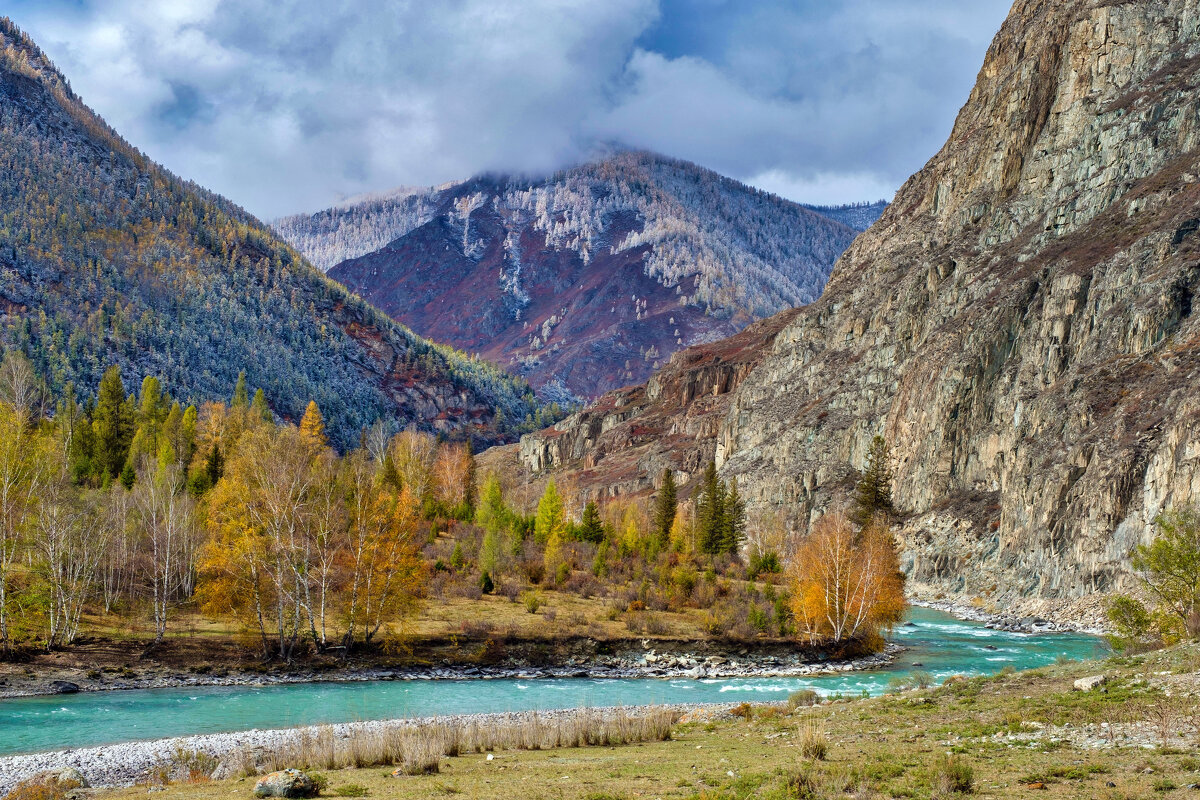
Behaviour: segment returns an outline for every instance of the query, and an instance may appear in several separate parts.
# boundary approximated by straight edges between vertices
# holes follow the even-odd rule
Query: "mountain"
[[[645,380],[678,349],[732,335],[752,321],[817,298],[835,259],[853,240],[856,230],[795,204],[687,163],[643,152],[624,152],[544,178],[485,176],[423,193],[406,191],[275,224],[278,231],[322,263],[396,235],[387,245],[333,265],[328,274],[422,335],[443,341],[524,375],[548,398],[592,397],[607,390]]]
[[[837,264],[823,296],[763,340],[749,372],[695,385],[691,396],[721,399],[702,431],[687,427],[692,404],[662,394],[646,409],[589,422],[593,431],[636,430],[642,417],[665,432],[634,464],[577,432],[586,416],[576,416],[497,453],[536,469],[561,463],[596,493],[651,491],[654,472],[668,462],[688,480],[711,451],[726,478],[736,478],[756,518],[801,533],[818,514],[844,506],[873,436],[884,435],[892,446],[903,563],[914,591],[1031,613],[1094,613],[1097,594],[1127,582],[1131,546],[1148,538],[1158,512],[1200,500],[1200,322],[1193,312],[1200,267],[1200,11],[1195,0],[1149,4],[1085,0],[1018,0],[988,52],[978,80],[943,149],[903,186],[878,223],[857,239]],[[688,361],[699,349],[678,354],[680,385],[688,384]]]
[[[865,231],[879,219],[888,204],[886,200],[829,206],[807,205],[803,206],[813,211],[843,224],[857,231]]]
[[[382,417],[450,433],[469,428],[479,439],[493,441],[511,432],[512,425],[538,413],[528,386],[490,365],[416,336],[327,278],[259,222],[232,203],[166,171],[138,152],[84,105],[38,47],[7,19],[0,20],[0,327],[5,345],[24,350],[57,393],[70,383],[85,394],[94,390],[107,365],[118,362],[130,383],[155,374],[182,399],[199,401],[229,397],[240,370],[246,370],[250,385],[262,388],[275,413],[297,420],[311,398],[319,403],[332,434],[343,445],[357,440],[361,428]]]

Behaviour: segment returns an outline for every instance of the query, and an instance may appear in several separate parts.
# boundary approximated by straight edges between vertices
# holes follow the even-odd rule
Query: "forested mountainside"
[[[280,236],[290,243],[315,265],[325,272],[340,262],[375,251],[432,219],[439,207],[442,193],[458,185],[448,184],[440,187],[402,187],[393,191],[351,198],[334,207],[311,214],[298,214],[276,220],[270,225]]]
[[[0,24],[0,317],[4,343],[25,352],[55,391],[96,386],[108,365],[117,363],[131,382],[151,374],[171,385],[183,400],[229,398],[239,372],[245,371],[252,386],[262,387],[274,413],[297,420],[311,399],[318,403],[337,443],[356,442],[362,428],[383,417],[451,433],[468,427],[480,440],[497,440],[538,413],[528,385],[488,364],[415,336],[327,278],[252,217],[228,201],[170,174],[130,146],[84,104],[35,44],[6,18]]]
[[[694,396],[729,391],[722,420],[700,435],[728,479],[737,478],[752,515],[785,521],[800,533],[819,513],[842,505],[875,434],[892,444],[901,539],[910,585],[1014,609],[1064,604],[1124,582],[1131,546],[1149,537],[1156,514],[1200,499],[1200,323],[1193,312],[1200,257],[1200,2],[1139,3],[1019,0],[990,48],[976,85],[943,150],[905,184],[880,220],[840,258],[823,298],[801,310],[769,341],[761,361],[734,386],[698,384]],[[573,417],[521,443],[527,466],[546,467],[548,453],[563,452],[567,469],[587,473],[588,484],[650,491],[654,475],[585,440],[574,450],[555,443],[580,425]],[[657,470],[667,457],[685,480],[695,467],[667,440],[641,460]],[[680,431],[687,405],[657,426]],[[622,416],[611,423],[636,426],[639,419]]]
[[[858,231],[864,231],[877,221],[889,204],[885,199],[879,201],[837,205],[804,205],[809,209],[842,223]]]
[[[344,250],[359,236],[416,225],[381,249],[335,265],[328,274],[417,332],[475,354],[522,374],[550,398],[586,397],[646,379],[679,348],[728,336],[752,321],[818,297],[834,261],[853,239],[855,230],[794,204],[688,163],[643,152],[624,152],[538,180],[487,175],[424,195],[403,195],[278,223],[276,229],[319,259]]]

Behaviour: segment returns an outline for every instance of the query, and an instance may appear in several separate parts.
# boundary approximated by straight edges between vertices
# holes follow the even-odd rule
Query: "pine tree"
[[[93,418],[95,460],[102,477],[117,477],[125,464],[132,435],[132,420],[129,415],[119,367],[114,365],[106,371],[100,383]]]
[[[581,540],[598,544],[604,540],[605,536],[604,526],[599,514],[597,504],[593,501],[589,501],[584,508],[581,524],[579,528],[579,536]]]
[[[677,512],[677,489],[674,478],[673,471],[667,467],[663,472],[655,506],[652,531],[660,546],[665,546],[669,540],[671,528]]]
[[[893,476],[889,446],[883,436],[874,436],[867,457],[867,463],[855,489],[851,520],[860,527],[866,526],[875,515],[890,515],[894,513],[891,486]]]
[[[310,400],[299,426],[300,432],[310,441],[321,446],[326,446],[325,430],[322,416],[320,410],[315,401]]]

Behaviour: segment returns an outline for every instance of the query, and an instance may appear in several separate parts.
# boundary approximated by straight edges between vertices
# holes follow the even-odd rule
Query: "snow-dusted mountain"
[[[618,386],[644,380],[677,349],[734,334],[752,321],[818,298],[832,266],[857,233],[854,228],[806,208],[688,163],[644,152],[625,152],[539,179],[491,175],[428,190],[403,190],[276,222],[275,229],[333,277],[418,332],[519,371],[550,396],[589,397]]]

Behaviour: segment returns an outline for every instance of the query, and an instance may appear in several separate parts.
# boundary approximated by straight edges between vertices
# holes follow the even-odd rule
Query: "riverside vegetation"
[[[20,354],[10,351],[0,364],[0,647],[14,655],[74,646],[85,634],[127,635],[145,629],[154,648],[201,614],[268,658],[287,663],[309,654],[403,653],[409,634],[440,614],[446,632],[480,640],[479,662],[501,659],[505,642],[529,633],[511,626],[512,616],[538,618],[544,635],[612,639],[623,635],[791,641],[850,653],[877,650],[881,631],[899,621],[904,608],[902,579],[885,517],[890,507],[886,468],[867,469],[857,520],[831,514],[793,554],[745,543],[748,526],[736,482],[722,482],[711,464],[692,500],[679,499],[671,471],[665,472],[652,504],[628,500],[582,503],[570,489],[549,483],[541,497],[524,505],[490,473],[478,488],[471,448],[412,430],[392,432],[380,423],[361,432],[359,446],[341,455],[329,445],[320,408],[311,401],[298,426],[274,418],[262,394],[239,377],[228,401],[183,406],[156,377],[143,378],[138,391],[127,393],[118,367],[106,371],[93,400],[80,403],[72,390],[53,401]],[[511,608],[507,630],[490,621],[497,604]],[[882,441],[874,457],[883,465],[888,457]],[[559,623],[556,607],[573,610]]]

